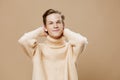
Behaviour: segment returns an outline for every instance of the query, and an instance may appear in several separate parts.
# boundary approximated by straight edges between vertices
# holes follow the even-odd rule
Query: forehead
[[[61,20],[61,15],[57,13],[54,13],[49,15],[46,17],[47,22],[48,21],[54,21]]]

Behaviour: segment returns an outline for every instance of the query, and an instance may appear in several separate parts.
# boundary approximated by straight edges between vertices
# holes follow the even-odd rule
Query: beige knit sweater
[[[64,37],[63,37],[59,39],[54,39],[49,36],[46,37],[46,41],[45,41],[42,43],[38,42],[38,38],[44,37],[43,36],[43,31],[42,27],[39,27],[39,28],[35,30],[24,34],[19,40],[19,42],[25,51],[27,55],[31,57],[32,58],[33,66],[33,73],[32,80],[78,80],[78,77],[76,63],[79,55],[83,50],[88,42],[87,43],[87,39],[78,33],[76,33],[66,28],[64,30]],[[66,40],[67,38],[67,42]]]

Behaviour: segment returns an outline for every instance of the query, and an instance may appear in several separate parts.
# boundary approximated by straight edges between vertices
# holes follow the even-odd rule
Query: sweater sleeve
[[[44,33],[43,27],[40,27],[32,31],[25,33],[18,41],[20,45],[21,45],[25,52],[29,57],[32,57],[34,55],[36,47],[38,44],[38,38],[44,36],[45,32]]]
[[[78,33],[74,32],[69,29],[65,28],[64,31],[64,35],[67,39],[68,41],[71,45],[73,50],[72,49],[73,53],[73,58],[76,63],[76,61],[80,53],[82,53],[86,46],[86,44],[88,44],[87,38]]]

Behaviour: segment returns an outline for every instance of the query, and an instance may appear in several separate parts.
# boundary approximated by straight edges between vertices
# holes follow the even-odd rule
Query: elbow
[[[87,39],[88,38],[84,37],[83,38],[80,42],[81,52],[83,52],[85,50],[88,43]]]
[[[26,37],[26,33],[25,35],[21,37],[18,41],[18,43],[22,46],[29,46],[33,48],[33,46],[34,48],[36,44],[37,46],[37,40],[35,39],[30,39],[27,35]]]
[[[19,44],[21,44],[25,41],[24,40],[23,41],[21,37],[18,41]]]
[[[21,37],[18,41],[18,42],[20,45],[24,45],[25,41],[25,39],[24,41]]]
[[[87,45],[88,43],[88,41],[86,37],[82,37],[84,38],[79,39],[80,44],[83,45]]]
[[[88,42],[87,38],[79,34],[76,34],[74,40],[72,42],[77,45],[82,46],[83,45],[87,45],[88,43]]]
[[[18,41],[19,44],[22,45],[26,44],[26,38],[25,33]]]
[[[84,37],[84,43],[85,45],[88,44],[88,41],[86,37]]]

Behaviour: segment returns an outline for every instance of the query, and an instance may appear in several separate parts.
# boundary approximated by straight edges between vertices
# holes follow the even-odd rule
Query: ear
[[[44,31],[47,32],[47,28],[45,26]]]
[[[65,27],[65,24],[63,20],[62,25],[63,23],[63,27]]]
[[[48,36],[48,31],[46,27],[47,26],[44,26],[44,30],[47,34]]]
[[[43,28],[46,33],[47,29],[45,25],[44,24]]]
[[[65,23],[63,21],[63,31],[65,27]]]
[[[45,25],[43,28],[46,33],[49,31],[47,29]]]

